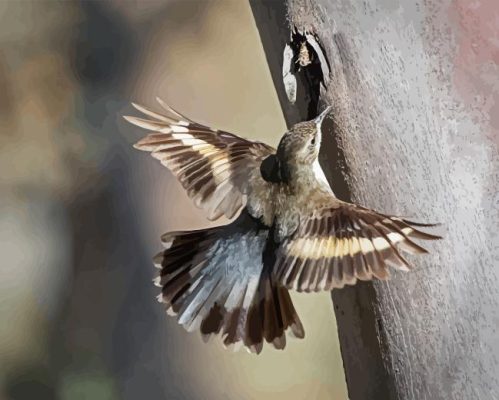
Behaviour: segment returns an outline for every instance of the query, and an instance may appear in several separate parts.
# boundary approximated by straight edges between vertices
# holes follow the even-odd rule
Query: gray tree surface
[[[326,143],[321,163],[329,171],[333,189],[338,196],[387,213],[409,216],[420,221],[441,222],[444,240],[432,245],[428,256],[410,259],[415,267],[409,274],[396,273],[390,282],[375,282],[335,291],[333,296],[350,399],[499,399],[499,236],[499,83],[498,50],[493,38],[497,38],[499,27],[493,16],[499,7],[495,2],[407,1],[290,0],[285,6],[254,0],[252,6],[272,74],[288,123],[308,117],[298,85],[298,104],[289,104],[284,93],[281,77],[282,50],[292,26],[315,33],[321,41],[331,66],[331,78],[319,101],[335,107],[330,142]]]

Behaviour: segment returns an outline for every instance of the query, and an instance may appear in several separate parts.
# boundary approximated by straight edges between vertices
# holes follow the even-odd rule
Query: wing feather
[[[435,240],[441,237],[417,230],[416,226],[430,227],[435,225],[414,223],[401,218],[386,215],[361,207],[335,200],[333,205],[316,211],[302,219],[298,228],[293,235],[282,242],[278,250],[275,274],[285,286],[300,291],[311,291],[328,290],[354,284],[359,280],[369,280],[373,278],[388,279],[390,275],[389,266],[406,272],[412,266],[402,253],[420,254],[428,252],[412,239]]]
[[[174,174],[196,206],[206,211],[209,220],[215,220],[224,215],[230,219],[244,207],[253,171],[259,168],[261,161],[271,154],[275,153],[275,149],[263,143],[250,141],[228,132],[220,131],[195,122],[175,110],[158,98],[158,102],[167,114],[158,113],[138,104],[132,103],[133,107],[150,119],[128,116],[123,117],[130,123],[152,132],[137,142],[133,147],[149,152]]]

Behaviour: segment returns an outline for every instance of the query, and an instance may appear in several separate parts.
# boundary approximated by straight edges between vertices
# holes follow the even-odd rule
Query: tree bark
[[[298,85],[298,103],[293,107],[287,100],[282,82],[282,52],[292,26],[315,33],[321,41],[331,66],[331,77],[319,100],[333,106],[335,120],[329,127],[332,134],[321,151],[321,162],[337,196],[381,211],[444,224],[444,240],[430,247],[431,256],[411,258],[415,270],[407,274],[395,274],[390,282],[366,283],[332,292],[350,399],[495,399],[499,394],[499,291],[496,286],[499,270],[499,243],[497,231],[499,224],[499,124],[493,119],[492,104],[499,104],[497,53],[492,40],[499,30],[496,22],[487,20],[494,10],[493,1],[484,1],[472,7],[466,2],[428,0],[423,3],[388,0],[356,2],[344,0],[296,0],[285,3],[252,0],[251,4],[273,78],[288,124],[310,117],[302,97],[307,91]]]

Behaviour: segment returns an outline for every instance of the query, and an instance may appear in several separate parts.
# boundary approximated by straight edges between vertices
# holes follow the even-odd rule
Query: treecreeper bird
[[[264,340],[281,350],[286,346],[286,331],[299,338],[304,338],[304,329],[287,291],[316,292],[355,284],[357,280],[388,279],[391,268],[407,271],[410,266],[401,251],[418,254],[428,252],[412,239],[432,240],[441,238],[424,232],[417,228],[433,226],[383,214],[336,198],[318,162],[318,156],[322,138],[321,124],[329,109],[313,120],[296,124],[283,135],[276,150],[264,143],[247,140],[230,133],[210,128],[187,118],[158,99],[164,110],[161,114],[134,104],[148,119],[125,116],[129,122],[152,132],[134,145],[137,149],[149,152],[174,174],[196,206],[204,210],[210,220],[238,217],[227,225],[206,229],[165,233],[162,238],[164,250],[155,257],[155,264],[160,270],[156,283],[161,289],[159,300],[165,304],[167,312],[189,331],[200,330],[203,335],[222,334],[224,345],[243,344],[251,351],[260,353]]]

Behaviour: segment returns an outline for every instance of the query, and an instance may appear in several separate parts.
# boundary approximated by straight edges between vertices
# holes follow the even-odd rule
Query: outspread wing
[[[430,227],[435,225],[417,223],[400,218],[386,215],[348,203],[340,202],[336,205],[315,211],[301,221],[299,226],[292,236],[284,240],[278,251],[275,269],[278,278],[286,287],[305,292],[327,290],[355,284],[357,280],[386,279],[390,276],[389,266],[402,270],[410,270],[410,264],[403,256],[400,250],[415,254],[428,253],[425,249],[413,241],[413,239],[432,240],[441,238],[421,231],[416,227]]]
[[[207,213],[210,220],[215,220],[224,215],[230,219],[244,206],[252,172],[259,167],[262,160],[269,155],[274,153],[275,149],[263,143],[250,141],[227,132],[216,130],[195,122],[178,113],[158,98],[157,100],[167,113],[160,114],[133,103],[135,108],[145,114],[149,119],[127,116],[123,117],[129,122],[152,132],[133,146],[138,149],[149,152],[171,171],[175,175],[197,207],[204,209]]]

